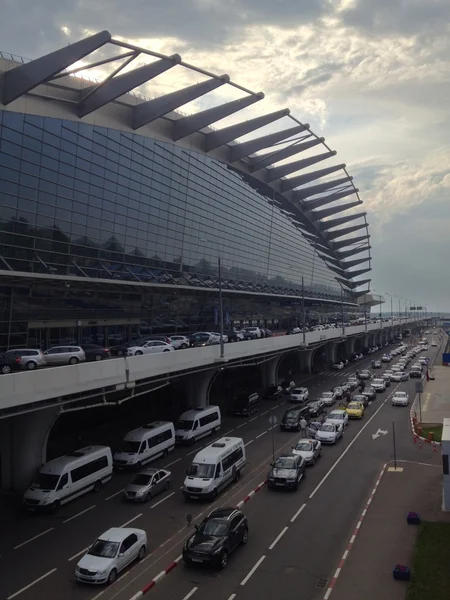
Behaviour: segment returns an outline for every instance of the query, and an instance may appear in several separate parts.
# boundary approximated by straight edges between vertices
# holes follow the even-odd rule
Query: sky
[[[450,253],[450,213],[448,206],[450,191],[450,0],[212,0],[60,0],[3,0],[0,24],[0,50],[32,59],[106,28],[113,36],[166,54],[180,53],[185,61],[218,73],[227,73],[244,87],[265,93],[263,113],[288,107],[300,121],[309,123],[316,134],[324,136],[340,162],[345,162],[361,195],[370,226],[372,253],[372,287],[386,298],[385,309],[389,310],[390,294],[427,306],[430,311],[450,311],[450,278],[447,271]],[[178,72],[162,81],[168,90],[175,87],[173,76],[186,77]]]

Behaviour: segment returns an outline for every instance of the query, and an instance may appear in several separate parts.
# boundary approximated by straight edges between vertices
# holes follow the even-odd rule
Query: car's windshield
[[[226,535],[228,531],[228,527],[227,522],[217,519],[211,519],[203,522],[200,526],[198,531],[200,534],[220,537]]]
[[[331,424],[323,424],[320,429],[321,431],[328,432],[334,432],[335,430],[334,426]]]
[[[122,441],[120,445],[119,451],[129,453],[135,453],[139,452],[141,442],[137,441],[123,440]]]
[[[176,429],[181,430],[192,430],[192,429],[194,422],[195,421],[189,420],[179,420],[176,424]]]
[[[88,554],[98,557],[107,558],[113,558],[116,556],[119,546],[119,542],[115,542],[99,539],[98,538],[89,550]]]
[[[295,450],[299,451],[308,452],[313,450],[313,447],[311,443],[302,441],[302,442],[297,443],[296,447],[295,445]]]
[[[285,416],[286,419],[294,419],[298,418],[298,412],[294,411],[290,411],[286,413]]]
[[[343,419],[345,415],[344,414],[343,412],[331,412],[329,416],[330,419]]]
[[[385,382],[381,379],[375,379],[373,382],[373,384],[382,384]]]
[[[60,477],[60,475],[49,474],[39,473],[36,480],[33,484],[33,487],[49,490],[54,490],[56,487]]]
[[[395,395],[398,397],[406,397],[406,393],[404,392],[397,392]]]
[[[359,403],[353,402],[355,403],[350,403],[347,408],[351,410],[360,410],[361,406]]]
[[[209,479],[213,477],[215,469],[215,465],[211,464],[206,464],[192,463],[192,464],[188,472],[188,476],[198,478]]]
[[[293,394],[303,394],[305,391],[305,389],[303,388],[296,388],[293,390]]]
[[[333,396],[332,392],[323,392],[322,395],[323,398],[328,398]]]
[[[152,478],[152,476],[147,474],[141,473],[137,475],[136,475],[132,481],[131,480],[131,484],[140,486],[144,486],[149,484]]]
[[[296,463],[295,459],[287,457],[279,457],[281,458],[277,458],[274,464],[275,469],[276,468],[289,469],[294,469],[296,464]]]

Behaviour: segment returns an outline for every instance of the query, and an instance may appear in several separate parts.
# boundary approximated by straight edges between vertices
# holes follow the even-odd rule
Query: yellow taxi
[[[364,406],[362,403],[358,402],[351,402],[347,405],[346,410],[347,414],[349,418],[361,419],[363,417],[364,413]]]

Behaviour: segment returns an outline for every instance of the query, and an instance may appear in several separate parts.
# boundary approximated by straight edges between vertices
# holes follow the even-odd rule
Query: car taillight
[[[107,348],[104,348],[104,350],[107,354],[108,353],[111,351]]]
[[[22,361],[21,357],[16,357],[15,359],[16,363],[21,363]]]

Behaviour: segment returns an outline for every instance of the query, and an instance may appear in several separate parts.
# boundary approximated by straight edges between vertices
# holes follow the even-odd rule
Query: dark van
[[[304,417],[307,422],[310,418],[310,413],[309,408],[310,407],[306,406],[301,408],[295,408],[287,410],[284,414],[280,422],[280,430],[283,431],[300,431],[300,422]]]
[[[230,409],[229,410],[229,414],[234,415],[241,415],[248,416],[255,412],[259,410],[260,404],[260,399],[259,394],[253,393],[243,392],[233,397]]]

